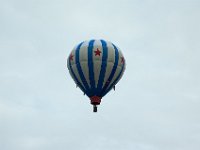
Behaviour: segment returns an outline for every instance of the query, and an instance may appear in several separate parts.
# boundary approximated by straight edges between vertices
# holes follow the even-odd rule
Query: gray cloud
[[[36,0],[28,1],[21,0],[17,1],[9,1],[1,2],[0,11],[0,49],[1,53],[0,60],[0,150],[33,150],[70,149],[74,150],[109,149],[120,150],[124,149],[155,150],[159,149],[184,150],[191,149],[196,150],[200,149],[200,124],[199,113],[200,99],[199,92],[200,88],[199,53],[200,46],[199,41],[200,29],[199,12],[199,1],[193,0],[176,0],[170,1],[147,0],[103,1],[78,0],[72,1],[40,1]],[[72,48],[81,41],[92,38],[102,38],[111,41],[121,48],[126,58],[127,68],[123,78],[116,87],[116,92],[111,92],[105,96],[97,114],[93,114],[89,101],[75,85],[69,75],[66,65],[66,60]]]

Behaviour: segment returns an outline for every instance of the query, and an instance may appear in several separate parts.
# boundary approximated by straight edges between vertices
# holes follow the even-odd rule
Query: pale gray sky
[[[200,145],[200,55],[200,0],[194,0],[83,0],[57,0],[53,1],[47,0],[0,0],[0,7],[0,135],[0,150],[7,150],[126,150],[200,150]],[[96,114],[92,112],[92,108],[89,101],[75,85],[68,72],[66,63],[67,57],[74,46],[83,40],[94,39],[92,38],[110,40],[121,49],[126,59],[127,67],[123,78],[116,87],[116,92],[112,91],[104,98]]]

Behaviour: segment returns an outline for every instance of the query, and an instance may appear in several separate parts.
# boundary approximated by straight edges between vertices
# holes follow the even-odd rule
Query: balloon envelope
[[[70,74],[73,79],[78,87],[91,99],[91,104],[96,105],[100,104],[101,100],[101,98],[107,94],[118,82],[121,78],[125,70],[125,60],[123,55],[120,49],[112,43],[104,40],[88,40],[90,41],[86,41],[82,42],[76,46],[74,48],[70,54],[67,63]]]

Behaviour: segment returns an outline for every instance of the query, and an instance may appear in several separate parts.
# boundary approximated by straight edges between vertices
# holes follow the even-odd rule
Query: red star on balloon
[[[73,57],[74,57],[71,53],[69,58],[72,62],[73,61]]]
[[[124,61],[124,57],[121,57],[121,63],[124,63],[125,59]]]
[[[95,56],[98,56],[96,55],[100,56],[101,52],[98,48],[97,49],[97,50],[93,52],[95,52]]]

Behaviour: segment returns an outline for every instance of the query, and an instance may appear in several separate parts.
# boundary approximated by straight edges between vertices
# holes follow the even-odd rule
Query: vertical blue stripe
[[[121,70],[119,74],[115,80],[110,86],[103,94],[102,92],[102,97],[106,95],[113,87],[114,86],[115,86],[117,82],[118,82],[120,77],[121,77],[122,74],[124,69],[125,63],[124,63]]]
[[[75,59],[78,72],[80,76],[82,82],[85,87],[86,90],[89,95],[90,97],[91,95],[90,90],[87,82],[84,76],[80,63],[79,58],[80,52],[80,48],[83,43],[83,42],[79,44],[75,52]]]
[[[106,82],[105,87],[104,85],[102,92],[101,90],[101,94],[104,93],[107,88],[110,84],[110,83],[112,80],[116,71],[118,64],[119,57],[119,53],[117,47],[113,44],[112,44],[115,50],[115,63],[114,64],[110,75]]]
[[[97,96],[101,96],[101,93],[104,80],[106,71],[107,63],[108,54],[108,50],[106,42],[103,40],[101,40],[103,51],[102,62],[101,67],[100,74],[97,87],[97,91],[95,92],[97,92]]]
[[[91,90],[91,95],[93,96],[95,92],[95,83],[94,74],[94,70],[93,55],[93,51],[94,41],[96,40],[92,40],[89,42],[88,51],[88,65],[89,73],[89,77],[91,88],[90,92]]]
[[[88,95],[87,91],[85,89],[81,84],[75,74],[72,68],[71,62],[69,58],[68,59],[69,68],[72,74],[72,76],[76,83],[83,92],[87,95]]]

